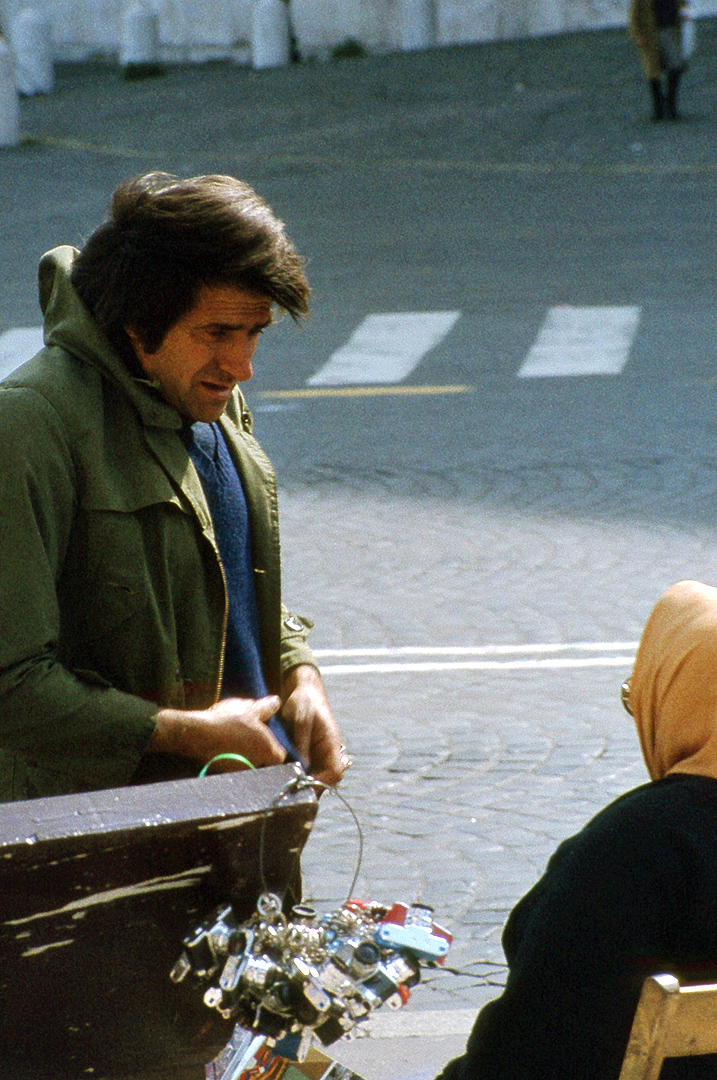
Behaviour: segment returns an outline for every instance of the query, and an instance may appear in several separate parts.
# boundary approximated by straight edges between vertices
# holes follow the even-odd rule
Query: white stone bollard
[[[434,8],[433,0],[400,0],[400,18],[401,48],[406,51],[429,48],[435,45]]]
[[[10,22],[10,35],[16,62],[16,82],[19,93],[26,96],[51,93],[54,85],[54,70],[51,39],[51,27],[50,20],[46,13],[33,9],[26,9],[19,12]]]
[[[10,147],[18,145],[20,141],[19,119],[19,102],[16,84],[15,67],[15,59],[6,41],[0,35],[0,147]]]
[[[282,0],[256,0],[252,13],[252,66],[257,69],[285,66],[289,64],[291,55],[288,5]]]
[[[121,21],[121,35],[119,59],[120,66],[126,74],[150,74],[159,72],[158,55],[158,19],[156,13],[142,0],[138,0],[123,10]]]

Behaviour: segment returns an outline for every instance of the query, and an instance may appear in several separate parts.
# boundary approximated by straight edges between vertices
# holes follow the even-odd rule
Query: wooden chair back
[[[658,1080],[664,1058],[711,1054],[717,1053],[717,984],[682,986],[672,975],[661,975],[646,978],[634,1019],[619,1080]]]

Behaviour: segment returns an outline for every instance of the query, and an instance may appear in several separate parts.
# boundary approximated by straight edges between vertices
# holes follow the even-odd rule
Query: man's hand
[[[158,714],[154,733],[148,747],[149,752],[174,754],[196,760],[201,768],[219,754],[230,753],[239,754],[246,758],[256,767],[280,764],[285,760],[286,752],[266,726],[267,722],[278,712],[281,702],[279,697],[271,695],[260,699],[226,698],[206,710],[183,710],[161,709]],[[233,771],[244,767],[240,762],[224,759],[211,768],[217,771]]]
[[[323,783],[330,785],[337,784],[350,763],[344,751],[339,730],[333,718],[319,672],[313,666],[304,664],[290,670],[284,680],[282,696],[283,701],[280,714],[286,726],[295,748],[310,774]]]

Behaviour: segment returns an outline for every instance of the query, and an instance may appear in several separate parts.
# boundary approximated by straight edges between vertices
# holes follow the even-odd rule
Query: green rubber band
[[[199,774],[199,778],[206,776],[209,769],[217,760],[230,759],[238,761],[244,764],[254,771],[256,768],[247,758],[241,755],[233,753],[222,753],[212,758],[202,769]]]

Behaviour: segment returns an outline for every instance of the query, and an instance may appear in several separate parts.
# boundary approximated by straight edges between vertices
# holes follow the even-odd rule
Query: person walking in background
[[[640,54],[644,70],[650,87],[653,109],[652,120],[678,120],[677,101],[678,86],[686,65],[683,43],[683,17],[685,5],[684,0],[631,0],[629,19],[629,33]]]

